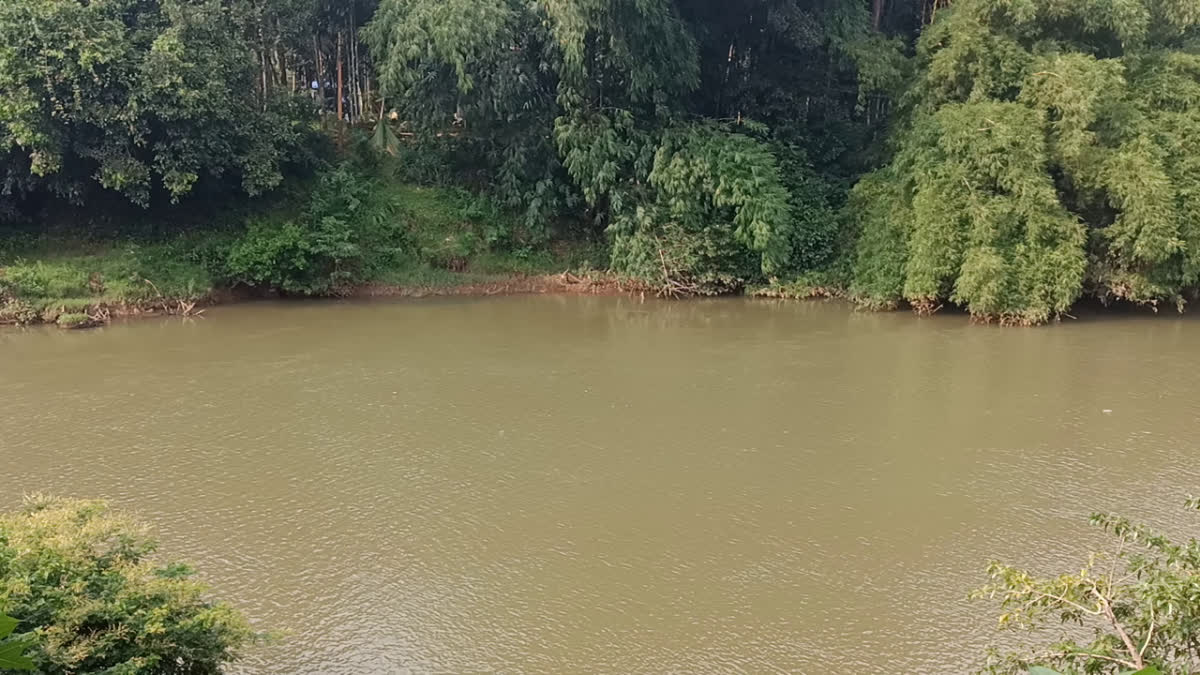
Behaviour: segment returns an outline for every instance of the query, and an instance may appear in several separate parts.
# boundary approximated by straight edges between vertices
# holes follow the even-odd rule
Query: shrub
[[[779,159],[781,180],[789,195],[789,205],[793,223],[788,236],[790,251],[786,254],[788,271],[794,274],[803,274],[828,267],[835,260],[843,235],[835,204],[840,197],[841,186],[815,171],[803,149],[791,144],[779,143],[773,145],[773,151]]]
[[[1004,612],[999,619],[1002,627],[1040,631],[1046,639],[1044,647],[1019,654],[991,654],[985,673],[1001,674],[1050,674],[1049,665],[1061,672],[1115,675],[1188,674],[1197,672],[1200,654],[1200,543],[1193,539],[1179,543],[1143,525],[1116,516],[1095,513],[1090,520],[1116,540],[1110,553],[1093,553],[1077,571],[1051,577],[1039,577],[1027,571],[995,562],[989,569],[993,582],[973,595],[998,600]],[[1071,627],[1067,631],[1050,631],[1057,624]],[[1200,504],[1196,499],[1187,503],[1194,511]]]
[[[231,246],[224,271],[231,282],[303,295],[327,294],[347,285],[364,279],[368,270],[396,257],[404,248],[404,232],[397,222],[395,202],[372,179],[344,165],[323,174],[311,196],[307,209],[297,218],[277,221],[263,220],[252,222],[245,235]]]
[[[345,227],[313,231],[291,221],[279,223],[257,221],[251,223],[245,236],[231,247],[226,267],[235,282],[292,293],[315,294],[326,292],[335,284],[339,274],[338,268],[346,259],[358,255],[349,240],[349,231]],[[342,251],[344,256],[336,256],[335,251]]]
[[[205,587],[192,579],[193,571],[183,564],[161,564],[150,559],[157,546],[145,526],[111,510],[104,502],[30,497],[21,512],[0,515],[0,606],[22,621],[20,639],[30,642],[28,653],[38,672],[50,675],[100,672],[127,675],[171,673],[206,675],[220,673],[222,665],[233,661],[254,635],[242,617],[228,606],[204,599]]]
[[[613,270],[658,286],[667,294],[710,294],[740,289],[748,283],[789,271],[794,225],[788,193],[782,182],[777,161],[769,145],[751,136],[719,125],[699,124],[678,127],[665,133],[655,155],[647,181],[653,192],[613,220]]]
[[[63,313],[56,316],[55,321],[59,327],[66,329],[73,329],[89,327],[94,323],[93,319],[86,313]]]
[[[375,169],[387,175],[389,179],[399,182],[429,186],[449,185],[457,177],[452,164],[455,145],[459,143],[458,139],[451,137],[441,138],[422,134],[403,141],[393,142],[390,146],[390,157],[380,159]],[[382,123],[376,128],[387,128],[386,123]],[[372,145],[377,146],[379,141],[373,138]]]

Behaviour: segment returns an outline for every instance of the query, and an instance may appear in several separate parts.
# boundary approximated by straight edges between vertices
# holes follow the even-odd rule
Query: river
[[[858,313],[842,304],[722,300],[672,303],[624,298],[530,296],[385,302],[261,303],[217,308],[198,319],[143,320],[82,332],[0,330],[0,444],[4,481],[0,507],[14,507],[20,490],[109,499],[155,524],[168,556],[193,561],[219,597],[238,606],[261,628],[288,632],[282,643],[253,648],[235,672],[257,675],[303,673],[625,673],[646,672],[958,673],[968,670],[994,638],[994,607],[965,599],[993,558],[1052,571],[1074,567],[1098,540],[1085,521],[1092,510],[1116,510],[1176,531],[1194,530],[1198,521],[1180,506],[1197,481],[1200,322],[1184,317],[1110,316],[1033,329],[972,326],[964,317]]]

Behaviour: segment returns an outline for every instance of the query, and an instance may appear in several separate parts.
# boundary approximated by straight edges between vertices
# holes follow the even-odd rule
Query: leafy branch
[[[31,646],[30,640],[10,637],[20,622],[0,612],[0,671],[30,671],[34,669],[34,663],[25,655],[25,651]]]
[[[1194,538],[1179,544],[1149,527],[1118,516],[1095,513],[1090,522],[1116,538],[1114,550],[1108,554],[1093,553],[1080,571],[1052,577],[1039,577],[1027,571],[998,562],[989,566],[990,583],[971,595],[1000,602],[999,627],[1045,632],[1056,625],[1075,627],[1048,649],[1021,654],[993,655],[983,672],[1040,675],[1060,673],[1168,675],[1194,673],[1200,669],[1200,545]],[[1091,639],[1081,643],[1079,627],[1091,633]],[[1190,509],[1198,505],[1189,500]]]

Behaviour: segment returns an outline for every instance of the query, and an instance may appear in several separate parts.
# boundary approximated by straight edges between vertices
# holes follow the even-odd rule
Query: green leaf
[[[1028,670],[1028,675],[1063,675],[1057,671],[1041,666],[1031,666]]]
[[[1148,666],[1148,667],[1135,671],[1131,670],[1120,673],[1120,675],[1162,675],[1161,671],[1155,666]]]
[[[27,642],[20,640],[16,640],[0,644],[0,671],[6,670],[23,671],[30,671],[34,669],[34,664],[28,657],[24,656],[22,652],[29,646]]]
[[[19,623],[16,619],[0,613],[0,640],[11,634]]]

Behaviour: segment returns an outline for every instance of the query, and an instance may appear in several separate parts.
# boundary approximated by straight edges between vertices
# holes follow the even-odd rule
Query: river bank
[[[155,220],[156,213],[132,214],[129,222],[100,227],[82,213],[58,214],[53,228],[17,227],[0,236],[0,324],[57,324],[66,329],[102,325],[113,318],[199,313],[209,306],[262,297],[420,297],[432,295],[487,295],[525,293],[618,293],[641,288],[607,274],[608,246],[571,230],[528,233],[495,203],[462,190],[376,182],[339,170],[314,185],[311,195],[281,196],[246,212],[218,211],[193,221]]]
[[[12,294],[8,267],[0,266],[0,326],[54,325],[67,331],[100,327],[112,321],[169,316],[199,316],[212,307],[270,299],[312,300],[514,296],[519,295],[552,295],[664,297],[660,290],[647,283],[596,270],[506,274],[426,269],[397,273],[389,280],[370,281],[339,288],[330,293],[318,295],[290,295],[271,290],[216,286],[197,293],[193,284],[169,280],[161,284],[149,279],[117,285],[121,293],[105,292],[90,297],[64,294],[60,297],[32,297]],[[907,309],[922,317],[933,314],[902,305],[876,306],[857,301],[845,289],[834,284],[796,283],[745,288],[741,296],[750,299],[786,301],[838,300],[868,311],[901,311]],[[1158,314],[1155,308],[1123,303],[1114,306],[1089,301],[1081,304],[1082,316]],[[937,313],[965,314],[972,323],[994,323],[1011,326],[1020,322],[990,321],[968,315],[959,308],[947,306]],[[103,288],[102,277],[94,273],[87,276],[94,288]],[[46,270],[52,266],[43,261],[31,265]],[[21,277],[29,271],[19,266],[14,276]],[[1060,318],[1075,319],[1070,313]]]
[[[164,294],[151,280],[145,279],[144,283],[153,295],[41,298],[22,297],[6,292],[0,292],[0,325],[27,325],[50,324],[69,330],[97,327],[116,319],[150,318],[160,316],[197,316],[211,307],[259,299],[285,297],[276,292],[266,292],[251,288],[213,288],[202,293]],[[312,298],[343,298],[347,299],[451,297],[478,297],[531,294],[582,295],[625,295],[654,293],[644,284],[602,272],[576,273],[565,271],[554,274],[524,274],[504,275],[449,272],[435,275],[433,279],[415,279],[408,282],[374,281],[339,289],[329,294]],[[0,283],[6,278],[7,269],[0,266]]]

